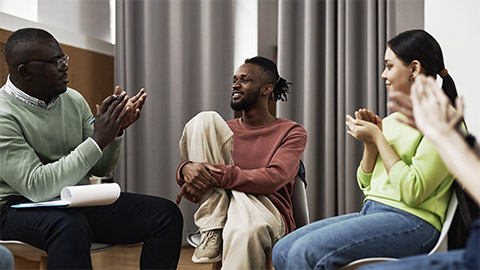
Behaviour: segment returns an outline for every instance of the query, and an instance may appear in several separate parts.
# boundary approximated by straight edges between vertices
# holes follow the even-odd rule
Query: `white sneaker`
[[[222,229],[217,229],[203,232],[202,231],[200,241],[197,248],[196,248],[192,257],[192,261],[196,263],[212,263],[220,261],[222,258]]]

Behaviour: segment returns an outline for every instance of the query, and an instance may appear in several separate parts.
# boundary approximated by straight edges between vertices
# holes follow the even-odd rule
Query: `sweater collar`
[[[10,77],[11,76],[8,76],[5,89],[8,94],[21,101],[29,105],[47,110],[49,110],[54,107],[59,99],[59,96],[54,97],[47,105],[43,100],[41,100],[29,95],[17,87],[11,82]]]

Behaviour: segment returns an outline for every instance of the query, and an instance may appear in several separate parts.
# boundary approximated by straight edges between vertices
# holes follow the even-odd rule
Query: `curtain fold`
[[[126,131],[124,151],[118,167],[115,172],[115,180],[120,183],[124,191],[156,195],[164,197],[174,201],[179,188],[175,180],[176,169],[181,160],[178,148],[178,143],[185,123],[198,112],[205,110],[215,110],[227,120],[232,119],[233,113],[229,107],[231,79],[233,70],[234,19],[233,0],[218,1],[214,0],[190,0],[134,1],[116,1],[117,39],[115,61],[115,82],[127,91],[128,95],[134,95],[141,87],[145,87],[148,96],[140,119]],[[185,221],[184,232],[191,232],[197,229],[193,223],[193,214],[197,206],[183,199],[180,205]]]
[[[361,0],[325,1],[311,0],[301,1],[279,0],[279,16],[278,61],[280,74],[294,83],[288,102],[278,104],[278,112],[279,116],[296,120],[306,127],[308,134],[308,144],[303,158],[306,165],[309,185],[307,190],[311,219],[315,220],[360,210],[364,197],[357,184],[356,172],[363,150],[362,144],[349,136],[346,132],[345,123],[345,114],[353,115],[354,111],[362,107],[371,109],[382,117],[386,115],[386,91],[380,75],[383,69],[383,58],[387,39],[392,37],[393,25],[391,15],[396,2],[387,0]]]
[[[281,76],[294,83],[287,102],[277,104],[278,116],[294,120],[306,126],[309,138],[303,159],[307,168],[308,192],[311,221],[360,210],[363,196],[357,185],[356,174],[363,148],[360,142],[346,135],[345,116],[362,107],[371,109],[382,117],[386,114],[386,91],[380,75],[383,69],[383,57],[387,40],[393,36],[395,0],[279,0],[278,19],[278,65]],[[132,95],[145,86],[148,96],[140,120],[125,132],[125,146],[120,163],[115,172],[115,180],[120,183],[124,191],[152,194],[174,200],[179,188],[175,181],[175,172],[180,160],[178,143],[184,124],[200,110],[216,110],[227,120],[234,117],[229,105],[234,56],[234,0],[148,0],[144,1],[116,0],[117,37],[115,63],[115,81]],[[197,206],[184,200],[180,205],[185,221],[184,232],[194,231],[193,214]]]

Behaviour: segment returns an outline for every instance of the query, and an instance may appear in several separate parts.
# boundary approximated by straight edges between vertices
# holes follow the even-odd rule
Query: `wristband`
[[[472,148],[474,148],[476,140],[475,136],[471,135],[473,134],[468,133],[465,137],[465,139],[468,145]]]

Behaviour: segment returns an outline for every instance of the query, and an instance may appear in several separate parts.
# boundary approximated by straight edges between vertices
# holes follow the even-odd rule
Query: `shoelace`
[[[204,250],[206,248],[207,244],[211,239],[215,241],[217,237],[217,234],[212,230],[207,232],[205,237],[203,238],[199,244],[199,247],[202,246]],[[205,245],[202,244],[206,243],[205,244]]]

